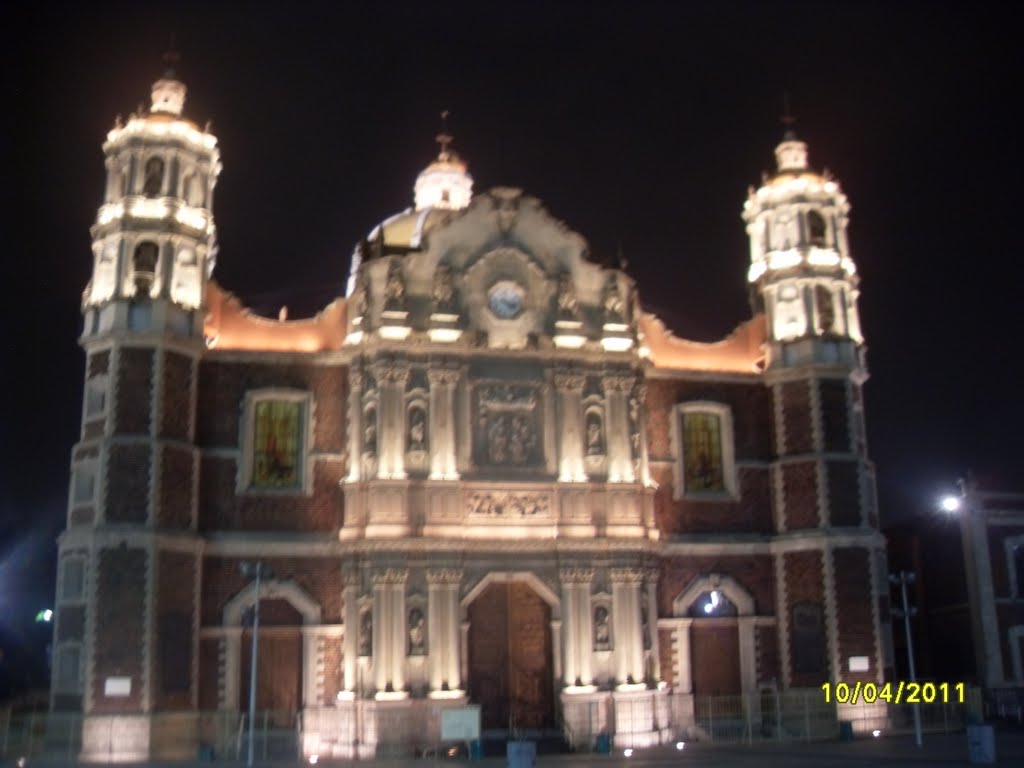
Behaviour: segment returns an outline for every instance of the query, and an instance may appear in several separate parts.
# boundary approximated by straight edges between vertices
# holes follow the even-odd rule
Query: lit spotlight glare
[[[881,731],[878,729],[876,729],[872,731],[872,736],[876,738],[880,737]]]
[[[312,765],[318,764],[319,756],[318,754],[312,754],[309,758],[309,763]]]
[[[682,751],[685,747],[685,742],[681,741],[680,741],[676,743],[676,749],[680,751]]]
[[[628,758],[633,756],[633,750],[632,748],[628,748],[624,750],[624,756]]]
[[[947,495],[942,498],[940,502],[941,507],[945,512],[950,513],[956,512],[960,510],[961,504],[960,498],[952,495]]]

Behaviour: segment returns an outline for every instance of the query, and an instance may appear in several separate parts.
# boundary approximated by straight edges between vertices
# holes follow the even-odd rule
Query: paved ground
[[[538,768],[545,766],[572,768],[579,766],[672,766],[680,768],[870,768],[920,768],[927,766],[969,766],[966,735],[961,734],[948,735],[926,735],[922,749],[917,748],[910,737],[893,737],[842,742],[797,743],[793,744],[761,743],[738,745],[687,744],[681,752],[673,748],[662,748],[638,751],[629,759],[618,750],[611,755],[574,755],[542,756],[537,759]],[[428,768],[432,766],[476,766],[480,768],[505,768],[505,759],[491,758],[473,763],[450,761],[414,760],[377,760],[358,763],[321,761],[320,766],[352,768],[371,765],[380,768]],[[1024,731],[996,732],[996,766],[1024,766]],[[234,768],[245,764],[229,761],[209,763],[151,765],[146,768],[212,768],[217,765]],[[26,768],[57,768],[68,765],[67,761],[31,760]],[[263,768],[288,768],[299,763],[258,763]],[[15,761],[0,762],[2,768],[14,767]]]

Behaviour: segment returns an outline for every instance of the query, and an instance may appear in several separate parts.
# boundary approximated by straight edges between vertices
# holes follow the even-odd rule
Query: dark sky
[[[1024,489],[1021,397],[1017,393],[1021,334],[1019,181],[1022,175],[1019,110],[1024,57],[1011,5],[979,3],[624,3],[484,2],[471,3],[226,3],[37,4],[2,22],[6,32],[4,221],[15,229],[3,257],[6,403],[0,494],[0,591],[31,590],[48,599],[53,539],[64,523],[70,449],[78,434],[82,378],[79,301],[91,267],[89,230],[104,188],[102,141],[114,118],[145,101],[173,32],[189,94],[185,112],[200,124],[212,118],[224,161],[214,207],[221,249],[215,278],[268,314],[304,296],[322,305],[342,289],[353,244],[379,220],[411,204],[414,177],[434,156],[440,109],[451,109],[450,127],[480,191],[496,185],[522,186],[588,240],[596,259],[613,259],[620,243],[645,304],[685,338],[715,340],[749,316],[745,277],[749,257],[740,211],[749,186],[772,166],[784,91],[790,93],[799,136],[809,142],[812,166],[831,169],[852,202],[851,244],[862,279],[861,315],[869,350],[868,435],[880,479],[883,517],[926,506],[968,469],[999,472]]]

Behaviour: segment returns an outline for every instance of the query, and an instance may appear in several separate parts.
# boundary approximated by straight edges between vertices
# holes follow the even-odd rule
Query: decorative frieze
[[[469,494],[467,498],[467,514],[472,516],[514,518],[547,517],[551,515],[550,497],[546,494],[524,493],[517,493],[501,491],[479,492]]]
[[[613,583],[634,584],[639,584],[644,582],[648,569],[637,567],[617,567],[609,569],[610,578]]]
[[[408,579],[409,573],[409,569],[387,568],[388,569],[379,570],[372,572],[370,577],[373,585],[396,584],[404,584]]]
[[[578,567],[561,568],[559,572],[560,579],[563,584],[588,584],[592,582],[596,571],[592,568]]]
[[[557,372],[553,376],[555,387],[560,390],[582,390],[586,383],[586,376],[579,373]]]
[[[436,569],[428,569],[426,572],[426,579],[429,584],[457,584],[461,583],[464,573],[462,569],[452,568],[440,568]]]

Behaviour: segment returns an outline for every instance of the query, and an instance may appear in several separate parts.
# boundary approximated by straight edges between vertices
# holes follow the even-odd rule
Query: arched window
[[[134,280],[137,294],[148,295],[155,278],[155,272],[159,254],[159,249],[157,244],[151,241],[145,241],[138,244],[135,249],[132,262],[134,273]]]
[[[822,247],[826,246],[826,239],[827,229],[825,219],[818,211],[812,210],[807,213],[806,222],[807,220],[808,240],[811,245]]]
[[[161,194],[163,184],[164,168],[164,163],[162,159],[154,156],[147,160],[145,168],[145,174],[143,190],[144,195],[148,197],[155,197]]]

